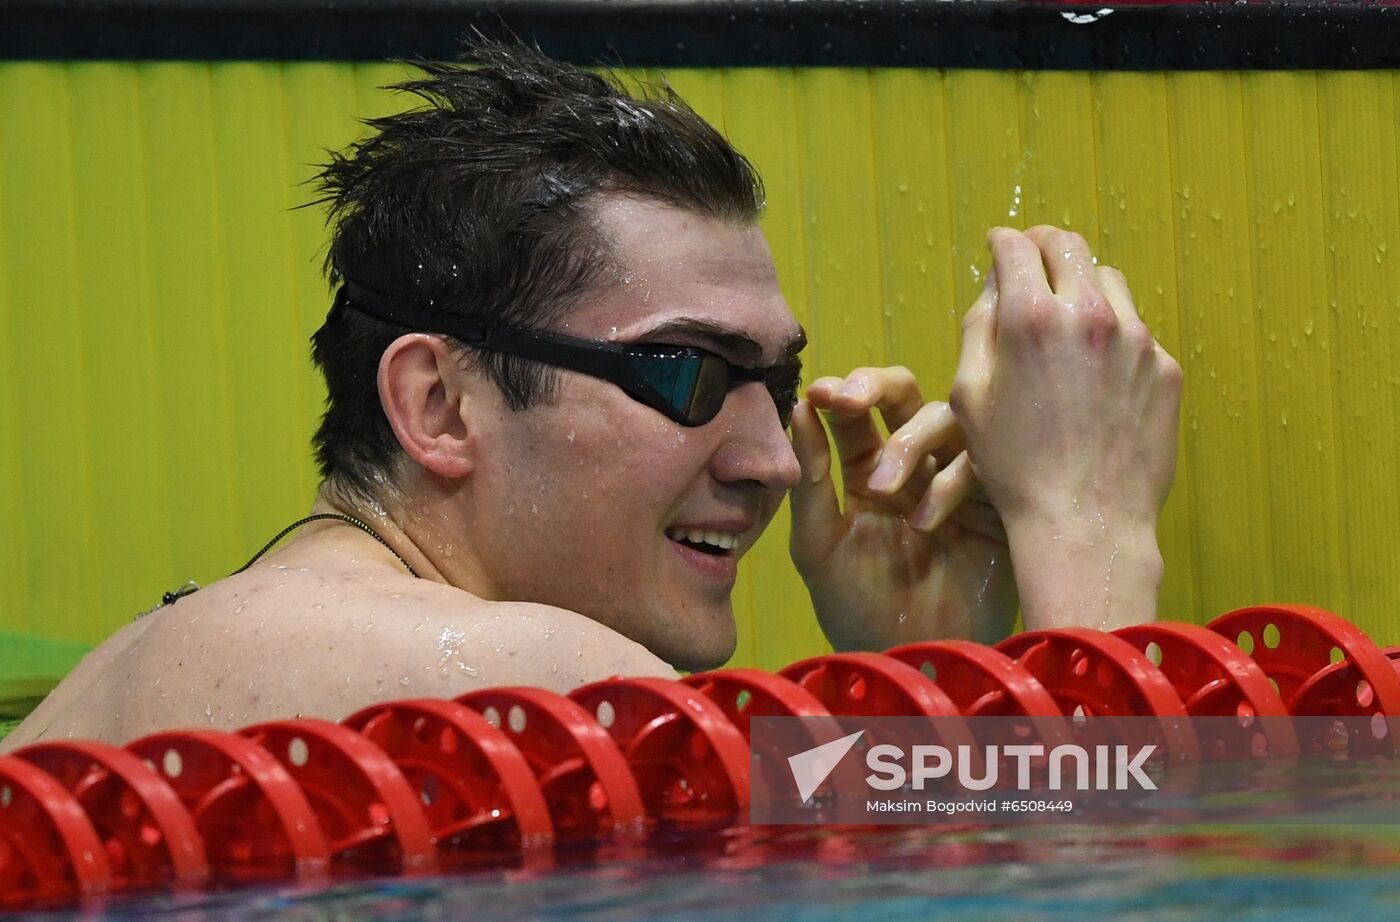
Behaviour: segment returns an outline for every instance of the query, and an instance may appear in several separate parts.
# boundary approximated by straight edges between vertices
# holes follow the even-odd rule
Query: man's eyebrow
[[[681,317],[669,320],[651,329],[644,334],[644,339],[651,340],[661,337],[677,335],[704,341],[731,355],[739,362],[755,365],[762,361],[764,350],[762,345],[747,334],[721,323],[705,319]],[[780,362],[791,362],[807,346],[807,338],[805,330],[799,326],[798,331],[782,345]]]

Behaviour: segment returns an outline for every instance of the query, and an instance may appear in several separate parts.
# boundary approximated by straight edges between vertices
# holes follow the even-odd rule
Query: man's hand
[[[988,236],[995,267],[987,288],[966,317],[962,353],[951,400],[977,477],[1006,525],[1027,629],[1080,625],[1107,629],[1154,619],[1162,566],[1154,529],[1174,473],[1182,376],[1179,365],[1158,345],[1140,318],[1120,272],[1095,265],[1086,242],[1079,235],[1043,226],[1021,233],[1000,227]]]
[[[924,403],[912,373],[897,367],[856,369],[846,379],[824,378],[815,381],[793,415],[793,444],[802,469],[802,481],[792,491],[792,556],[812,596],[822,629],[836,649],[884,649],[900,643],[954,637],[993,642],[1007,635],[1018,607],[1005,533],[993,507],[969,496],[978,488],[951,409],[944,403]],[[835,440],[844,482],[844,502],[839,502],[831,475],[831,452],[819,410],[825,414]],[[872,416],[877,409],[891,434],[887,443]]]

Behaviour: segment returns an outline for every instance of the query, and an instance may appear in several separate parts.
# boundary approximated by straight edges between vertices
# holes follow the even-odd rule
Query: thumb
[[[961,350],[958,367],[954,382],[954,393],[974,394],[983,392],[991,379],[995,349],[998,295],[994,270],[988,274],[987,285],[964,317]]]
[[[795,408],[792,418],[792,444],[801,468],[801,480],[790,490],[792,519],[790,550],[795,564],[804,575],[824,561],[839,538],[844,526],[834,483],[831,474],[831,453],[826,430],[818,414],[808,401],[802,399]]]

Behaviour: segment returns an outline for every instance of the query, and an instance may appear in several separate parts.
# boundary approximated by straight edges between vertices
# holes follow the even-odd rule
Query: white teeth
[[[698,529],[682,529],[674,528],[668,530],[668,536],[674,540],[683,541],[695,544],[705,544],[725,550],[731,550],[737,548],[740,543],[740,534]]]

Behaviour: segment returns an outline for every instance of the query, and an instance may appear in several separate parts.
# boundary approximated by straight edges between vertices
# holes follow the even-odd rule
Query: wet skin
[[[418,580],[370,537],[339,523],[315,523],[247,573],[218,582],[121,630],[89,656],[5,744],[10,748],[40,734],[122,740],[172,724],[228,728],[295,713],[337,718],[374,701],[415,696],[450,697],[478,687],[524,683],[562,691],[614,674],[675,676],[674,669],[716,666],[731,655],[736,640],[731,596],[739,557],[754,543],[800,471],[769,392],[757,381],[732,391],[718,417],[703,427],[685,429],[603,381],[560,370],[557,399],[519,413],[506,407],[496,387],[435,336],[409,335],[388,350],[380,367],[381,399],[410,460],[377,509],[351,505],[323,490],[313,511],[346,511],[368,521],[416,569]],[[776,364],[801,347],[802,333],[783,299],[766,243],[756,226],[738,226],[619,196],[599,202],[595,217],[617,256],[615,272],[556,328],[580,338],[703,346],[743,365]],[[723,533],[728,550],[706,554],[679,541],[693,529]]]
[[[683,428],[604,381],[563,371],[555,398],[523,412],[507,409],[497,388],[439,336],[412,333],[395,340],[381,360],[377,381],[383,407],[406,456],[391,486],[371,505],[323,488],[312,510],[347,512],[367,521],[420,576],[366,534],[340,523],[315,523],[247,573],[218,582],[121,630],[86,658],[0,749],[48,736],[123,741],[171,725],[227,728],[297,714],[337,719],[376,700],[453,696],[481,687],[522,683],[562,691],[614,674],[666,676],[721,664],[735,648],[732,590],[738,561],[792,491],[793,555],[825,633],[837,648],[877,649],[912,640],[962,636],[991,642],[1007,632],[1019,604],[1028,628],[1075,625],[1110,627],[1152,619],[1162,570],[1153,529],[1174,468],[1180,370],[1140,322],[1120,275],[1094,265],[1082,238],[1050,228],[990,233],[996,277],[970,312],[951,403],[925,402],[907,369],[869,368],[814,382],[794,416],[791,441],[762,383],[740,385],[706,426]],[[802,333],[780,293],[767,246],[756,226],[728,224],[651,202],[609,196],[596,202],[594,220],[612,248],[616,271],[555,327],[576,337],[705,347],[742,366],[777,364],[802,347]],[[841,496],[830,474],[834,458],[844,472]]]

